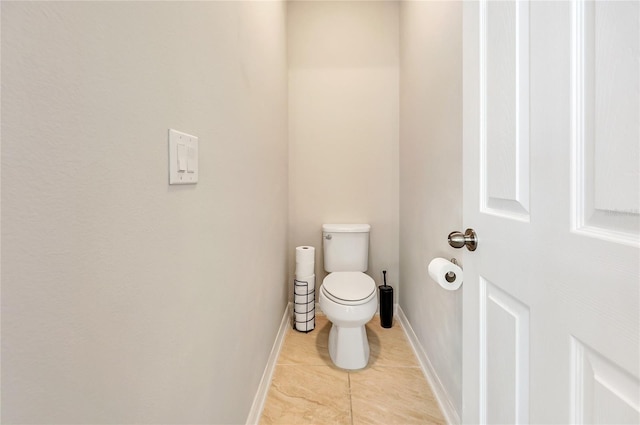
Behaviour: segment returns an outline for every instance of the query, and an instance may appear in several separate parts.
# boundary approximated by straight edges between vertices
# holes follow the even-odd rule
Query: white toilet
[[[319,306],[332,324],[329,336],[328,347],[330,356],[334,364],[343,369],[353,370],[365,368],[369,359],[369,346],[364,325],[373,318],[377,308],[377,296],[376,285],[373,279],[364,273],[368,267],[368,253],[370,224],[323,224],[323,235],[324,268],[329,274],[324,279],[319,291]]]

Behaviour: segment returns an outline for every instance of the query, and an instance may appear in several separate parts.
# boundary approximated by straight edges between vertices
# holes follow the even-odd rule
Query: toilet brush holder
[[[393,288],[388,285],[380,285],[379,288],[380,312],[380,320],[382,328],[391,328],[393,320]]]

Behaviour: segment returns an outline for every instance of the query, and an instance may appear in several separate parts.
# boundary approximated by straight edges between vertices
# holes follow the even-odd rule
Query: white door
[[[640,304],[640,237],[640,142],[639,71],[640,2],[569,2],[483,1],[464,3],[464,225],[476,230],[480,242],[475,252],[464,250],[463,341],[463,420],[467,423],[600,423],[605,424],[640,423]]]

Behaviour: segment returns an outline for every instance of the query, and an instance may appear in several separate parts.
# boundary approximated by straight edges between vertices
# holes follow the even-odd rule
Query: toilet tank
[[[324,269],[328,272],[355,271],[363,272],[367,270],[368,266],[368,256],[370,224],[323,224],[322,228],[323,232],[323,241]]]

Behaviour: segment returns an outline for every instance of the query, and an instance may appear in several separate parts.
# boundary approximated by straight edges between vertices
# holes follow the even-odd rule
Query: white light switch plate
[[[195,184],[198,180],[198,137],[181,132],[173,129],[169,129],[169,184]]]

